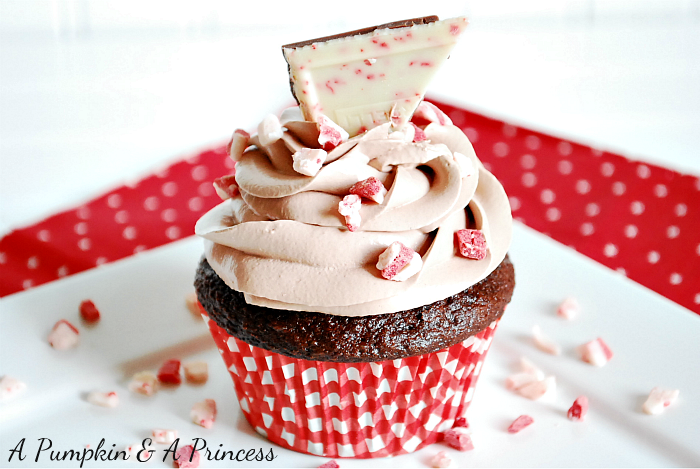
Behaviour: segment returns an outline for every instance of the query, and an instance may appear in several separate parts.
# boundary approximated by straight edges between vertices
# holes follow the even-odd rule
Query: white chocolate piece
[[[550,338],[543,333],[538,325],[534,325],[532,330],[534,342],[538,349],[546,353],[554,355],[561,355],[561,347]]]
[[[104,407],[113,408],[119,404],[119,400],[118,396],[116,392],[110,392],[106,393],[100,392],[94,391],[96,392],[90,392],[87,396],[87,401],[91,404]]]
[[[79,331],[66,320],[59,320],[54,326],[48,337],[49,344],[56,350],[66,350],[75,347],[79,342]]]
[[[667,407],[675,403],[679,395],[679,390],[675,389],[671,390],[658,387],[654,387],[650,393],[646,401],[644,402],[643,407],[644,412],[651,415],[657,415],[662,413],[665,409]]]
[[[266,146],[270,145],[280,139],[281,139],[284,131],[278,118],[272,114],[268,114],[261,122],[258,126],[258,140],[261,145]]]
[[[158,390],[159,382],[156,374],[150,371],[145,371],[134,374],[128,387],[130,391],[149,396],[153,395]]]
[[[217,413],[217,409],[216,402],[212,399],[204,399],[206,400],[194,404],[189,415],[194,423],[208,429],[212,427],[216,419]]]
[[[27,387],[25,383],[11,376],[5,375],[0,380],[0,401],[3,401],[11,399],[19,395],[25,391]]]
[[[160,444],[172,444],[177,438],[178,432],[177,430],[163,429],[153,429],[152,434],[153,439],[155,443]]]
[[[293,169],[299,173],[308,176],[315,176],[320,170],[327,157],[327,151],[320,149],[312,149],[304,147],[292,155],[293,161]]]
[[[422,99],[431,79],[450,53],[467,24],[466,18],[460,17],[435,22],[391,29],[378,29],[366,34],[343,37],[315,43],[300,47],[283,47],[283,52],[288,63],[293,90],[306,120],[317,121],[320,114],[326,115],[353,136],[391,120],[398,129],[405,125]]]

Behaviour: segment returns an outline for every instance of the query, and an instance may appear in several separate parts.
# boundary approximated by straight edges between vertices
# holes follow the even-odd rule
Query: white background
[[[291,102],[281,44],[400,19],[431,14],[444,18],[464,14],[470,16],[471,26],[430,88],[430,93],[490,115],[696,175],[700,172],[700,0],[510,0],[449,2],[399,1],[307,2],[127,1],[59,0],[36,2],[0,0],[0,234],[30,224],[210,145],[224,142],[235,127],[252,129],[263,115]]]

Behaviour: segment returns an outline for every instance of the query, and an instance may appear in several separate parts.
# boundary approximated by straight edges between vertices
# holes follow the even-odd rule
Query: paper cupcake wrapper
[[[250,345],[228,334],[211,319],[204,317],[233,380],[241,410],[252,427],[259,433],[280,446],[300,452],[328,457],[374,458],[410,453],[441,439],[443,433],[452,427],[456,418],[464,415],[473,395],[474,388],[498,321],[494,321],[482,332],[446,349],[417,356],[380,362],[362,363],[347,363],[312,361],[292,358]]]

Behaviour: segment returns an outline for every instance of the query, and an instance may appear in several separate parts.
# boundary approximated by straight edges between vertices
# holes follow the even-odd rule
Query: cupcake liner
[[[494,321],[482,332],[446,349],[417,356],[380,362],[362,363],[348,363],[313,361],[292,358],[250,345],[230,335],[207,316],[203,315],[232,378],[241,409],[251,426],[259,433],[280,446],[303,453],[327,457],[375,458],[410,453],[441,439],[443,433],[453,426],[455,418],[463,416],[472,398],[475,385],[498,322]]]

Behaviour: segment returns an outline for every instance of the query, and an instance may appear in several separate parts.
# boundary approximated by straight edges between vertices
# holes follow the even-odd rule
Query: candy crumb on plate
[[[133,392],[149,396],[153,395],[158,389],[158,379],[154,372],[148,371],[143,371],[135,374],[130,381],[128,388]]]
[[[152,436],[155,443],[160,444],[171,444],[177,439],[178,435],[178,431],[169,429],[152,429]]]
[[[535,325],[532,329],[533,336],[534,342],[537,348],[542,351],[554,355],[561,355],[561,346],[556,343],[549,337],[543,333],[539,325]]]
[[[0,401],[8,400],[17,396],[24,392],[28,386],[25,383],[11,376],[5,375],[0,380]]]
[[[207,362],[201,361],[195,361],[191,362],[187,362],[183,364],[183,368],[186,381],[191,384],[203,384],[207,382],[208,378],[208,366]]]
[[[458,450],[462,451],[466,451],[473,450],[474,446],[470,435],[469,434],[467,429],[462,427],[457,427],[449,430],[445,433],[444,437],[444,441],[451,447]]]
[[[189,292],[185,297],[185,303],[190,313],[199,319],[201,319],[201,312],[199,306],[198,298],[197,297],[196,292]]]
[[[435,454],[431,460],[431,466],[434,468],[446,468],[451,466],[452,460],[445,451],[441,451]]]
[[[194,404],[190,412],[190,416],[193,422],[207,429],[212,428],[217,416],[217,408],[215,400],[211,399],[204,399],[206,400]]]
[[[584,418],[587,412],[589,404],[588,403],[588,398],[583,395],[577,398],[569,409],[567,413],[567,419],[574,421],[582,421]]]
[[[170,385],[180,385],[182,380],[180,372],[181,364],[180,360],[174,359],[165,361],[158,372],[157,376],[160,383]]]
[[[467,417],[457,417],[454,422],[453,428],[458,427],[469,428],[469,424],[467,419],[465,418]]]
[[[194,449],[193,445],[188,445],[178,449],[175,454],[173,459],[174,467],[181,468],[198,468],[200,461],[200,453]]]
[[[601,338],[597,338],[578,347],[577,350],[583,361],[592,365],[600,367],[604,366],[613,356],[611,349],[608,346]]]
[[[79,309],[80,315],[83,321],[87,323],[97,323],[100,319],[100,313],[93,302],[90,300],[85,300],[80,303]]]
[[[577,300],[572,297],[568,297],[558,306],[557,311],[557,316],[567,320],[572,320],[579,315],[580,311],[580,306]]]
[[[66,350],[77,346],[79,342],[79,331],[75,326],[65,319],[60,319],[53,327],[48,337],[49,344],[56,350]]]
[[[340,465],[334,460],[330,460],[326,462],[319,466],[319,469],[332,468],[336,468],[334,469],[340,468]]]
[[[112,408],[116,407],[119,403],[119,398],[117,393],[113,391],[111,392],[102,392],[95,391],[88,393],[87,398],[88,402],[94,405],[105,407]]]
[[[532,424],[534,420],[531,416],[527,415],[521,415],[512,422],[508,429],[508,433],[517,433]]]
[[[665,408],[675,403],[679,395],[679,389],[666,389],[658,387],[654,387],[643,405],[643,411],[648,414],[653,415],[657,415],[664,412]]]

